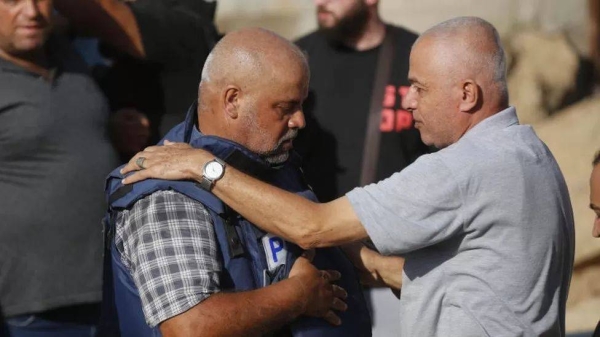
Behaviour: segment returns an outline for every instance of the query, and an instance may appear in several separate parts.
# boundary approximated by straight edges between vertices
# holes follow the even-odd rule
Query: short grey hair
[[[207,57],[203,66],[201,74],[201,82],[210,82],[210,71],[214,58],[214,53],[211,52]]]
[[[213,78],[214,72],[219,72],[225,67],[229,69],[236,66],[242,66],[246,68],[250,67],[257,71],[262,67],[267,65],[263,64],[262,50],[245,46],[244,48],[240,48],[232,47],[230,42],[228,47],[224,47],[226,46],[227,35],[217,43],[207,57],[204,64],[201,75],[201,82],[210,82]],[[295,44],[271,31],[260,28],[248,28],[247,30],[255,30],[278,39],[288,47],[286,51],[290,52],[302,63],[308,74],[310,74],[308,64],[307,55]],[[236,55],[237,61],[234,63],[226,64],[222,64],[221,59],[232,54]]]
[[[241,76],[253,76],[254,80],[249,83],[264,77],[264,72],[272,68],[271,61],[273,57],[286,62],[292,59],[300,62],[308,78],[310,73],[306,56],[295,44],[271,31],[260,28],[246,28],[229,33],[216,44],[206,59],[202,70],[199,88],[199,112],[208,109],[207,104],[203,98],[212,85],[222,85],[218,82],[234,80]]]
[[[438,24],[424,32],[417,40],[415,44],[424,37],[429,36],[440,38],[451,37],[463,33],[469,29],[475,28],[484,30],[487,34],[478,35],[476,38],[482,41],[491,37],[494,47],[492,53],[488,55],[478,55],[473,61],[479,69],[491,71],[492,76],[492,80],[504,98],[508,101],[508,92],[506,76],[507,66],[506,56],[501,41],[499,34],[495,27],[487,21],[477,17],[457,17]]]

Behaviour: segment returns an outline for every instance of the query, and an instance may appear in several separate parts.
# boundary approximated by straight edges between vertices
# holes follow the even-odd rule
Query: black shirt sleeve
[[[198,8],[188,5],[181,1],[157,0],[146,0],[128,3],[136,19],[141,35],[146,55],[148,61],[160,63],[169,68],[180,68],[204,59],[217,41],[217,32],[210,18]]]

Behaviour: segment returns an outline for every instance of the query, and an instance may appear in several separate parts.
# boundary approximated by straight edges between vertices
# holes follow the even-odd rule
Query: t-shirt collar
[[[58,74],[60,70],[61,66],[61,60],[54,44],[55,37],[52,34],[48,39],[45,44],[45,48],[48,56],[48,60],[50,63],[50,67],[51,79],[55,78]],[[18,73],[29,74],[39,78],[39,74],[34,73],[20,66],[1,57],[0,58],[0,72],[5,71],[14,73]]]
[[[515,108],[511,106],[491,116],[486,118],[480,122],[467,132],[463,137],[476,137],[480,135],[484,134],[491,129],[502,129],[512,125],[518,125],[519,123]]]

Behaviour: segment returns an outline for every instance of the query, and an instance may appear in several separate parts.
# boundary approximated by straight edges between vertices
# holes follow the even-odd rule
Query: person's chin
[[[286,152],[277,154],[278,155],[272,155],[264,159],[271,166],[276,167],[284,165],[289,159],[290,157],[290,153],[291,152],[287,151]]]
[[[30,36],[21,40],[19,44],[18,43],[16,48],[19,52],[24,54],[39,51],[44,45],[47,37],[39,35],[41,36]]]
[[[423,130],[418,128],[415,126],[419,131],[420,133],[421,140],[425,145],[430,146],[434,146],[433,138],[432,140]]]

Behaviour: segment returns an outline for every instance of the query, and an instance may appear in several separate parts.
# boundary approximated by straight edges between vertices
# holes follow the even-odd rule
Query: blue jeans
[[[90,312],[86,306],[74,307],[33,314],[27,314],[0,319],[0,337],[96,337],[97,325],[98,319],[94,311]]]

